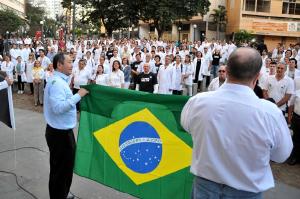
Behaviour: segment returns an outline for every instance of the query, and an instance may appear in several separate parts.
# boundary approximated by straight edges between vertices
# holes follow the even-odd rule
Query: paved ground
[[[3,151],[14,148],[14,132],[0,123],[0,170],[13,172],[18,176],[18,180],[21,185],[40,199],[49,199],[47,187],[49,169],[48,158],[48,154],[34,149],[24,149],[16,151],[1,153]],[[44,151],[48,151],[44,136],[45,123],[42,114],[42,107],[33,107],[33,101],[32,96],[26,95],[14,95],[16,110],[15,108],[17,126],[15,143],[17,148],[22,147],[36,147]],[[284,164],[272,164],[273,172],[277,180],[276,184],[276,188],[272,189],[265,194],[265,199],[280,199],[284,198],[293,199],[299,199],[300,193],[300,165],[292,167]],[[110,199],[133,198],[133,197],[123,193],[118,192],[87,179],[75,175],[71,189],[74,194],[83,199]],[[26,199],[34,198],[16,186],[15,176],[0,172],[0,199]]]

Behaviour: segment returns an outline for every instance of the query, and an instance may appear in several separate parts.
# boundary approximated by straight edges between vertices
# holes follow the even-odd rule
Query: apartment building
[[[300,42],[300,0],[228,0],[226,5],[228,20],[227,27],[226,31],[227,35],[232,35],[239,30],[244,29],[250,32],[255,35],[257,40],[263,40],[271,51],[278,43],[282,43],[286,45],[293,43]]]
[[[25,18],[25,0],[0,0],[0,9],[8,9],[13,11],[22,18]]]

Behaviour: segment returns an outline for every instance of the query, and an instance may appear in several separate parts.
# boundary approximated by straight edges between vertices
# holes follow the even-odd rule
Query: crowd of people
[[[0,59],[1,70],[7,73],[8,77],[17,81],[18,94],[24,94],[24,84],[28,84],[36,106],[43,105],[44,88],[48,80],[53,74],[53,57],[58,53],[63,51],[69,55],[72,61],[73,70],[68,82],[74,94],[78,92],[81,86],[89,84],[96,84],[118,88],[138,90],[146,92],[162,94],[185,95],[192,96],[199,92],[217,90],[226,80],[226,64],[229,57],[238,46],[232,41],[222,41],[210,40],[190,42],[173,42],[157,40],[137,39],[124,39],[117,40],[102,38],[98,40],[92,40],[81,38],[74,42],[67,41],[63,48],[58,41],[49,39],[44,42],[27,37],[22,40],[18,39],[13,40],[9,53]],[[243,46],[256,48],[261,55],[262,63],[262,68],[260,72],[260,77],[254,90],[258,97],[273,101],[287,116],[289,124],[296,118],[291,116],[300,115],[299,105],[295,108],[295,103],[299,104],[299,97],[296,93],[300,88],[300,43],[287,46],[280,44],[269,52],[265,44],[253,45],[244,42]],[[295,131],[299,130],[298,125],[293,125]],[[292,159],[291,164],[295,164],[296,159]],[[292,154],[300,153],[296,151]]]
[[[0,88],[3,89],[11,85],[13,79],[17,84],[17,94],[22,96],[26,84],[34,98],[34,105],[44,105],[44,115],[47,123],[46,138],[50,153],[50,167],[49,188],[50,198],[67,198],[72,180],[76,144],[73,132],[77,119],[78,104],[82,97],[90,93],[81,86],[89,84],[96,84],[124,89],[129,89],[159,94],[192,96],[200,92],[202,93],[189,99],[182,111],[181,123],[184,129],[191,134],[194,142],[191,170],[195,177],[191,198],[201,198],[205,195],[215,194],[214,198],[226,194],[240,198],[262,198],[262,192],[274,186],[269,161],[284,162],[292,150],[288,163],[294,165],[300,162],[300,69],[300,43],[287,46],[280,44],[270,52],[263,43],[256,45],[245,43],[239,49],[233,41],[220,41],[170,42],[158,40],[136,39],[125,39],[115,40],[109,39],[91,40],[81,38],[75,42],[68,41],[64,46],[54,40],[43,42],[27,37],[23,40],[15,39],[8,53],[0,57],[1,71],[6,73],[7,78],[0,83]],[[293,148],[290,134],[284,115],[293,131]]]

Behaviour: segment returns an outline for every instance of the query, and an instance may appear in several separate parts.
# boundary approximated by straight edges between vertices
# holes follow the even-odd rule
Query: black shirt
[[[212,65],[219,65],[220,58],[221,58],[220,54],[213,54],[212,56],[213,60],[212,61]]]
[[[135,71],[137,71],[137,70],[142,62],[143,61],[136,61],[131,64],[131,69]],[[137,80],[137,74],[136,76],[133,72],[132,75],[132,77],[135,84]]]
[[[143,71],[143,73],[139,74],[137,80],[137,84],[139,84],[139,90],[142,91],[152,93],[154,92],[154,85],[157,84],[158,84],[157,81],[156,75],[155,75],[151,72],[147,74],[146,75]]]
[[[112,56],[113,58],[113,52],[114,51],[111,50],[107,51],[106,55],[109,61],[111,58]]]

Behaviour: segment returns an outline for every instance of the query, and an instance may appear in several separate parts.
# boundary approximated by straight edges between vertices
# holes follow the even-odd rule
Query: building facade
[[[214,9],[217,9],[219,5],[226,6],[226,0],[210,0],[211,4],[208,13],[202,17],[201,15],[192,17],[189,21],[184,20],[182,21],[178,21],[170,27],[164,33],[162,37],[163,40],[184,40],[188,41],[201,40],[205,38],[212,39],[218,38],[217,37],[216,29],[216,25],[212,21],[211,15]],[[138,34],[140,38],[159,38],[156,30],[151,24],[140,22],[138,29],[139,34]],[[225,29],[221,28],[220,33],[220,39],[225,39]]]
[[[255,35],[257,40],[264,41],[267,45],[270,51],[271,50],[276,47],[279,42],[286,45],[293,44],[300,41],[300,0],[227,0],[227,14],[228,18],[227,31],[226,30],[227,35],[232,35],[239,30],[243,29],[248,31]]]
[[[63,8],[61,4],[62,0],[28,0],[28,2],[32,4],[34,6],[40,7],[45,10],[46,16],[47,17],[52,19],[56,19],[56,16],[59,16],[63,14]]]
[[[13,11],[22,18],[25,19],[25,0],[0,0],[0,9],[8,9]]]

